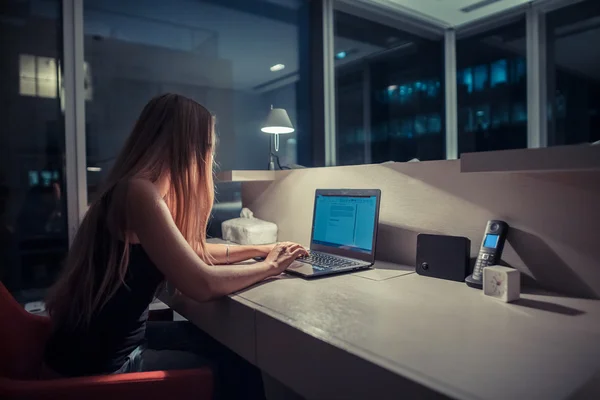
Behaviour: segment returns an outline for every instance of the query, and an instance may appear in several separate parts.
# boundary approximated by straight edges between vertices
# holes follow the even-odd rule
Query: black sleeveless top
[[[121,285],[115,294],[101,310],[93,315],[90,324],[72,329],[56,326],[47,342],[45,354],[45,363],[52,369],[63,376],[79,376],[110,373],[119,369],[124,363],[128,355],[138,346],[143,344],[148,316],[148,309],[158,287],[164,281],[164,276],[151,261],[140,244],[130,245],[129,264],[125,279],[125,285]],[[96,261],[101,265],[105,261],[101,255]],[[98,273],[102,274],[102,269],[98,268]]]

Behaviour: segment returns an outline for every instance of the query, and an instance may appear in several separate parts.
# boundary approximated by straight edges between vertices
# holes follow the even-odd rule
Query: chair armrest
[[[162,371],[121,374],[33,381],[13,380],[0,377],[0,398],[5,398],[17,400],[48,400],[52,399],[71,400],[79,399],[96,400],[138,398],[163,400],[172,398],[183,399],[211,399],[213,392],[213,375],[209,369],[188,369],[190,370]]]

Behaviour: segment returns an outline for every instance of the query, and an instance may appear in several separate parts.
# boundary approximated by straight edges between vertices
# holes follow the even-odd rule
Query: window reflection
[[[19,93],[24,96],[34,96],[48,98],[56,98],[58,94],[58,74],[56,62],[54,58],[30,55],[28,54],[21,54],[19,57]]]
[[[524,18],[514,23],[470,37],[457,39],[457,84],[459,153],[468,152],[523,148],[527,147],[526,70],[525,53],[525,22]]]
[[[0,9],[0,38],[0,58],[0,120],[4,121],[0,134],[0,279],[19,301],[26,302],[43,298],[45,288],[52,284],[60,270],[68,247],[64,171],[65,153],[63,116],[61,112],[60,72],[62,41],[61,2],[57,0],[33,1],[8,0],[2,2]]]
[[[548,145],[578,144],[600,140],[600,46],[600,3],[596,0],[587,0],[552,12],[547,15],[547,82],[548,104]]]
[[[443,77],[443,40],[430,40],[418,37],[397,29],[336,10],[334,17],[336,54],[345,53],[343,58],[337,57],[335,62],[336,84],[336,125],[337,165],[347,165],[391,161],[407,161],[413,158],[428,160],[445,158],[445,142],[443,132],[444,104]]]
[[[488,65],[481,65],[473,68],[474,82],[474,91],[482,91],[487,89],[488,77]]]
[[[506,59],[502,59],[491,64],[491,88],[502,84],[506,84],[508,80],[507,61]]]
[[[473,76],[472,69],[470,68],[466,68],[458,72],[458,86],[464,88],[468,94],[473,92]]]
[[[192,98],[205,106],[216,116],[219,141],[216,157],[221,169],[267,169],[269,160],[269,141],[271,137],[260,130],[272,105],[286,110],[296,131],[282,136],[278,154],[282,165],[297,164],[311,166],[310,132],[305,121],[309,120],[308,82],[306,70],[310,67],[308,46],[301,47],[301,42],[309,37],[307,0],[280,1],[199,0],[195,1],[177,0],[85,0],[84,7],[85,60],[89,63],[87,70],[91,101],[86,102],[88,182],[88,199],[92,199],[144,105],[158,93],[173,92]]]

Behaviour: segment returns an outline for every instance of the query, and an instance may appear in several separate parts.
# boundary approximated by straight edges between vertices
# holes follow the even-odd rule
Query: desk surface
[[[464,399],[564,399],[586,384],[600,369],[600,301],[576,299],[545,294],[523,294],[521,300],[512,304],[502,303],[460,283],[424,277],[409,272],[410,268],[378,263],[377,269],[356,274],[335,276],[310,281],[285,276],[250,288],[229,297],[226,311],[210,312],[211,318],[228,319],[219,334],[228,334],[233,318],[256,324],[254,332],[247,332],[227,340],[242,341],[255,348],[239,349],[241,353],[275,376],[291,365],[330,356],[332,365],[336,365],[336,358],[348,353],[399,377],[411,381],[448,396]],[[276,328],[292,330],[315,344],[304,347],[301,354],[278,354],[295,343],[286,343]],[[194,314],[211,305],[193,304],[187,304],[181,314],[197,323],[208,314],[203,312],[194,319]],[[305,365],[301,372],[308,383],[323,376],[318,365]],[[318,342],[329,344],[336,350],[310,357],[303,353],[319,352]],[[371,378],[366,377],[361,381],[346,380],[346,385],[360,387]],[[302,390],[298,382],[288,382],[284,373],[278,378],[297,390]],[[243,310],[251,310],[257,315],[242,318]],[[267,317],[276,321],[275,325],[266,322]],[[313,398],[316,392],[303,393]]]

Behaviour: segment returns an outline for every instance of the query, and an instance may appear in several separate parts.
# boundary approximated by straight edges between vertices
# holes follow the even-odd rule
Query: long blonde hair
[[[124,190],[113,190],[120,184],[135,178],[147,179],[155,183],[162,177],[170,177],[170,185],[165,200],[179,229],[192,248],[203,258],[210,258],[205,249],[206,230],[214,198],[214,190],[212,164],[215,142],[213,117],[204,107],[192,100],[176,94],[165,94],[154,98],[145,106],[129,137],[114,164],[101,191],[90,207],[78,230],[68,255],[64,271],[51,290],[47,300],[47,307],[54,322],[74,327],[82,323],[88,324],[93,314],[101,309],[124,283],[129,261],[128,219],[125,211]]]

